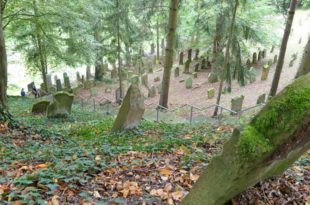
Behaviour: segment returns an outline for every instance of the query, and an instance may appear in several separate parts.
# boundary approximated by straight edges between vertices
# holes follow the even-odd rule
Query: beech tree
[[[2,106],[2,108],[7,109],[7,57],[5,41],[3,27],[3,21],[2,23],[3,18],[3,14],[5,7],[5,5],[6,1],[1,0],[0,3],[0,106]]]

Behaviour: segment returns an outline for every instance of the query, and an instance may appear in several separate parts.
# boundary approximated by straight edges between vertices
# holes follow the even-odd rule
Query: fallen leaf
[[[34,167],[37,169],[43,169],[48,168],[48,165],[46,164],[39,164]]]
[[[172,170],[168,168],[161,168],[160,170],[159,168],[159,173],[162,175],[169,176],[173,174],[173,170]]]

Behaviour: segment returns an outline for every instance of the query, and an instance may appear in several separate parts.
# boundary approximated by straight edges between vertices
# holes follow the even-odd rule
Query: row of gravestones
[[[243,104],[245,96],[241,95],[241,96],[233,98],[231,101],[231,110],[237,113],[239,113],[242,109]],[[260,105],[265,103],[266,101],[266,94],[263,94],[259,96],[257,100],[257,105]]]

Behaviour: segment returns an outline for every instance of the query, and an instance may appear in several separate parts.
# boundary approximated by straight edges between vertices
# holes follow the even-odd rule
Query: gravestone
[[[193,59],[198,60],[199,59],[199,55],[200,51],[199,49],[196,49],[195,58]]]
[[[265,48],[262,52],[262,57],[263,59],[266,58],[266,54],[267,50]]]
[[[184,53],[182,52],[180,52],[179,61],[179,65],[183,65],[185,63],[183,61],[184,57]]]
[[[84,85],[85,80],[85,76],[83,74],[82,76],[81,81]]]
[[[150,53],[151,55],[155,53],[155,44],[153,42],[151,45],[151,49]]]
[[[184,68],[184,72],[183,73],[187,74],[191,73],[189,72],[190,66],[191,61],[187,60],[185,63]]]
[[[273,60],[271,59],[268,60],[268,65],[271,66],[273,65]]]
[[[133,84],[129,88],[121,106],[111,131],[114,132],[124,130],[132,129],[137,127],[142,119],[145,110],[144,101],[144,97],[138,85],[137,84]]]
[[[158,76],[154,78],[154,82],[159,82],[160,81],[160,77]]]
[[[233,98],[231,101],[231,110],[236,112],[240,112],[242,109],[243,102],[244,100],[244,96],[242,95],[243,96]]]
[[[180,73],[180,68],[178,67],[176,67],[174,71],[174,75],[175,77],[179,77]]]
[[[90,80],[91,78],[91,68],[92,67],[88,66],[86,68],[86,80]]]
[[[56,86],[56,80],[57,82],[58,76],[56,74],[54,77],[54,82]]]
[[[42,100],[44,101],[40,101],[34,104],[33,103],[32,110],[32,114],[43,114],[45,115],[47,111],[48,105],[49,107],[50,102],[46,100]]]
[[[47,74],[46,77],[47,82],[47,86],[48,88],[52,86],[52,76],[49,74]]]
[[[66,117],[71,113],[71,110],[74,98],[74,95],[70,94],[66,92],[58,92],[53,95],[53,103],[50,104],[47,109],[47,117],[51,118]]]
[[[148,76],[149,75],[145,74],[141,77],[142,85],[143,85],[148,88],[149,86],[148,80]]]
[[[255,51],[253,54],[252,60],[252,64],[256,64],[257,62],[257,53]]]
[[[64,76],[64,84],[66,89],[71,89],[71,85],[70,80],[68,76]]]
[[[188,52],[188,61],[191,62],[192,60],[192,49],[189,49]]]
[[[153,72],[153,67],[149,67],[148,72],[149,73],[153,73],[154,71]]]
[[[276,64],[278,60],[278,56],[276,54],[274,57],[273,63]]]
[[[148,97],[152,98],[156,96],[157,92],[157,90],[156,86],[152,86],[149,90],[148,95]]]
[[[259,51],[258,56],[258,61],[261,61],[262,57],[262,51]]]
[[[257,101],[257,105],[265,103],[266,98],[266,94],[263,94],[259,96]]]
[[[274,51],[274,47],[273,45],[270,51],[270,53],[273,53]]]
[[[254,83],[256,80],[256,73],[257,73],[255,68],[253,67],[252,66],[249,70],[249,71],[251,74],[249,78],[250,83]]]
[[[76,72],[77,81],[80,82],[81,81],[81,77],[79,72]]]
[[[207,69],[206,63],[206,59],[204,57],[201,62],[201,70]]]
[[[266,64],[265,66],[264,64],[262,71],[261,80],[263,81],[267,80],[269,73],[270,67]]]
[[[198,73],[196,72],[194,72],[193,75],[194,78],[198,78]]]
[[[199,68],[200,64],[198,62],[195,66],[195,70],[193,71],[198,72],[199,72],[199,70],[200,66]]]
[[[302,42],[302,36],[299,40],[299,44],[303,43]]]
[[[31,83],[27,85],[28,92],[32,92],[32,90],[35,86],[34,82],[31,82]]]
[[[62,90],[62,86],[61,81],[62,80],[58,79],[56,81],[56,89],[57,91],[61,91]]]
[[[192,87],[193,81],[191,77],[189,77],[185,82],[186,89],[191,89]]]
[[[247,59],[246,65],[248,69],[249,68],[251,67],[251,63],[250,59]]]
[[[208,89],[207,93],[208,95],[208,99],[212,99],[215,95],[215,89],[213,88],[209,89]]]
[[[210,83],[214,83],[218,82],[218,77],[216,73],[214,72],[210,72],[208,76],[208,82]]]

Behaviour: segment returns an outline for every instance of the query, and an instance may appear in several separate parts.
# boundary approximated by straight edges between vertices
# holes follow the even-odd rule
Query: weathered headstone
[[[278,56],[276,54],[274,57],[273,63],[276,64],[278,60]]]
[[[58,79],[56,81],[56,89],[57,91],[61,91],[62,90],[62,86],[61,81],[62,80]]]
[[[174,71],[174,75],[175,77],[179,77],[180,73],[180,68],[178,67],[176,67]]]
[[[258,56],[258,61],[261,61],[262,57],[262,51],[259,51]]]
[[[63,117],[67,117],[71,112],[71,110],[74,98],[74,95],[70,94],[66,92],[58,92],[53,95],[53,99],[54,97],[53,103],[50,104],[47,109],[47,116],[51,118]]]
[[[183,61],[184,57],[184,53],[182,52],[180,52],[179,61],[179,65],[183,65],[185,63]]]
[[[150,53],[151,55],[155,53],[155,44],[153,42],[151,45],[151,49]]]
[[[192,87],[193,81],[191,77],[187,78],[189,79],[186,79],[185,83],[186,89],[191,89]]]
[[[193,71],[198,72],[199,72],[200,68],[200,64],[198,62],[195,66],[195,70]]]
[[[81,77],[79,72],[76,72],[77,81],[80,82],[81,81]]]
[[[251,74],[249,78],[250,83],[254,83],[256,80],[256,73],[257,73],[255,68],[253,67],[252,66],[249,70],[250,75]]]
[[[266,58],[266,56],[267,50],[265,48],[262,52],[262,58]]]
[[[274,52],[274,48],[275,48],[273,45],[270,51],[270,53],[273,53]]]
[[[208,99],[212,99],[215,95],[215,89],[213,88],[209,89],[208,88],[207,94],[208,92]]]
[[[266,99],[266,94],[263,94],[259,96],[257,101],[257,105],[265,103]]]
[[[214,72],[210,72],[208,76],[208,82],[210,83],[214,83],[218,82],[218,77],[216,73]]]
[[[263,81],[267,80],[269,73],[270,67],[266,64],[265,66],[264,64],[262,71],[261,80]]]
[[[192,49],[189,49],[188,52],[188,61],[191,62],[192,60]]]
[[[54,77],[54,82],[56,86],[56,80],[57,82],[58,76],[56,74]]]
[[[48,88],[52,86],[52,76],[49,74],[47,74],[46,77],[47,82],[47,86]]]
[[[189,72],[190,66],[191,61],[187,60],[185,63],[184,68],[184,72],[183,73],[187,74],[191,73]]]
[[[88,66],[86,68],[86,80],[90,80],[91,78],[91,68],[92,67]]]
[[[85,76],[83,74],[82,76],[81,81],[84,85],[85,80]]]
[[[152,98],[156,96],[157,92],[157,90],[156,86],[152,86],[149,90],[148,95],[148,97]]]
[[[252,64],[256,64],[257,62],[257,53],[255,51],[253,54],[252,60]]]
[[[244,96],[242,95],[243,96],[233,98],[231,101],[231,110],[236,112],[240,112],[242,109],[243,102],[244,100]]]
[[[251,67],[251,63],[250,59],[247,59],[246,65],[248,69],[249,68]]]
[[[206,59],[204,57],[201,62],[201,70],[206,69],[207,69],[206,63]]]
[[[71,89],[71,85],[70,80],[68,76],[64,76],[64,84],[66,89]]]
[[[32,91],[35,86],[34,82],[31,82],[31,83],[27,85],[28,92],[32,92]]]
[[[199,49],[196,49],[195,58],[193,59],[198,60],[199,59],[199,55],[200,51]]]
[[[34,104],[33,104],[31,113],[32,112],[34,114],[43,114],[45,115],[47,111],[47,109],[50,103],[49,101],[44,100],[39,102],[38,102]]]
[[[111,131],[114,132],[124,130],[132,129],[137,127],[142,119],[145,110],[144,101],[144,97],[138,85],[134,84],[129,87],[129,88],[125,97],[123,101]]]
[[[198,73],[196,72],[194,72],[193,75],[194,78],[198,78]]]

